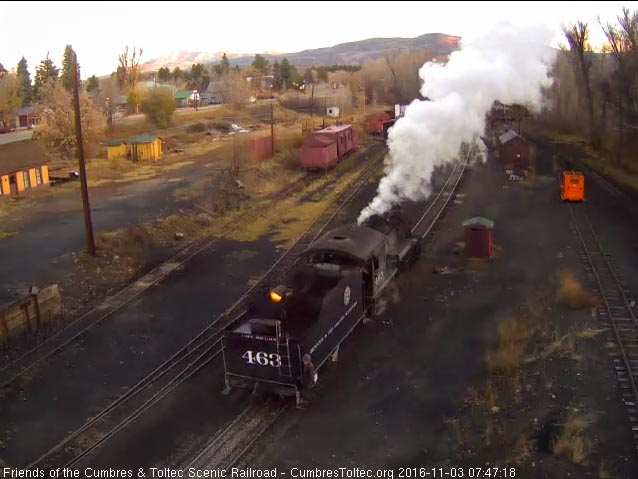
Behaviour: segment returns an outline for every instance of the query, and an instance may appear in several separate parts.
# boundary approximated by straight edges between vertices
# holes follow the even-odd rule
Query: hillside
[[[285,55],[293,64],[300,68],[312,66],[334,64],[355,64],[382,56],[385,51],[402,49],[413,50],[429,50],[435,55],[446,55],[452,52],[458,45],[459,37],[438,33],[429,33],[413,38],[374,38],[339,44],[334,46],[289,53],[261,53],[271,61],[282,59]],[[188,68],[195,63],[209,64],[218,62],[223,52],[197,52],[181,51],[150,60],[142,65],[144,71],[154,71],[163,66],[173,69],[178,66],[182,69]],[[226,53],[232,64],[246,65],[252,62],[255,54],[248,54]]]

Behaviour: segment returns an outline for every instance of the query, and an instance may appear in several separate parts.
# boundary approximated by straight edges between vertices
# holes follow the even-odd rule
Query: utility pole
[[[270,104],[271,110],[271,153],[274,157],[275,152],[274,143],[274,108],[273,99],[274,101],[273,92],[273,88],[271,85],[271,100]]]
[[[311,101],[311,115],[310,113],[311,118],[313,117],[314,107],[314,81],[312,84]]]
[[[73,83],[73,93],[75,117],[76,140],[77,144],[81,186],[81,192],[85,224],[85,230],[87,242],[87,251],[89,255],[96,256],[96,254],[91,216],[86,175],[85,163],[81,125],[79,97],[79,72],[77,60],[77,56],[74,52],[73,65],[74,70]]]

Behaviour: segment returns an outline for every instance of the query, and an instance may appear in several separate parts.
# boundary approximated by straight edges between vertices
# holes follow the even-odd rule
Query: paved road
[[[0,134],[0,144],[2,144],[31,139],[33,134],[33,130],[19,130],[14,132],[8,133]]]
[[[62,268],[71,266],[72,259],[67,253],[81,250],[84,246],[84,236],[82,208],[79,190],[74,190],[53,195],[45,201],[38,202],[30,208],[29,217],[25,222],[3,219],[3,230],[19,234],[0,239],[0,277],[4,279],[0,292],[0,303],[13,298],[14,291],[23,289],[32,283],[45,284],[58,281]],[[131,227],[164,215],[174,213],[186,205],[178,201],[167,201],[176,189],[187,186],[202,175],[202,165],[197,162],[174,172],[168,172],[142,182],[119,184],[110,184],[90,189],[90,195],[94,228],[96,233],[117,228]],[[52,267],[51,261],[60,259],[56,267]],[[38,251],[37,256],[32,253]]]

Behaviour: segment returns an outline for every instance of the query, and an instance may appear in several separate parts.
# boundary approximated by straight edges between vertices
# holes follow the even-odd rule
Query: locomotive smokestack
[[[533,111],[538,111],[542,105],[542,89],[551,86],[549,70],[556,53],[548,47],[553,33],[548,29],[500,24],[484,36],[472,41],[461,41],[461,50],[451,53],[448,63],[428,62],[418,71],[423,83],[420,93],[432,101],[414,100],[406,109],[405,116],[397,120],[388,137],[389,152],[385,175],[380,182],[376,197],[361,213],[358,220],[359,224],[372,215],[385,213],[395,204],[407,199],[416,200],[426,199],[431,193],[431,178],[435,167],[454,161],[458,158],[462,143],[473,143],[484,131],[486,115],[495,102],[526,104]]]

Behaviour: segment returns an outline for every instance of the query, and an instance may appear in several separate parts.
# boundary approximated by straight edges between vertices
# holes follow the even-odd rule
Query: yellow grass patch
[[[590,308],[596,304],[594,299],[591,294],[586,293],[572,271],[566,270],[559,271],[559,284],[556,295],[556,302],[561,306],[568,309],[576,310]]]

